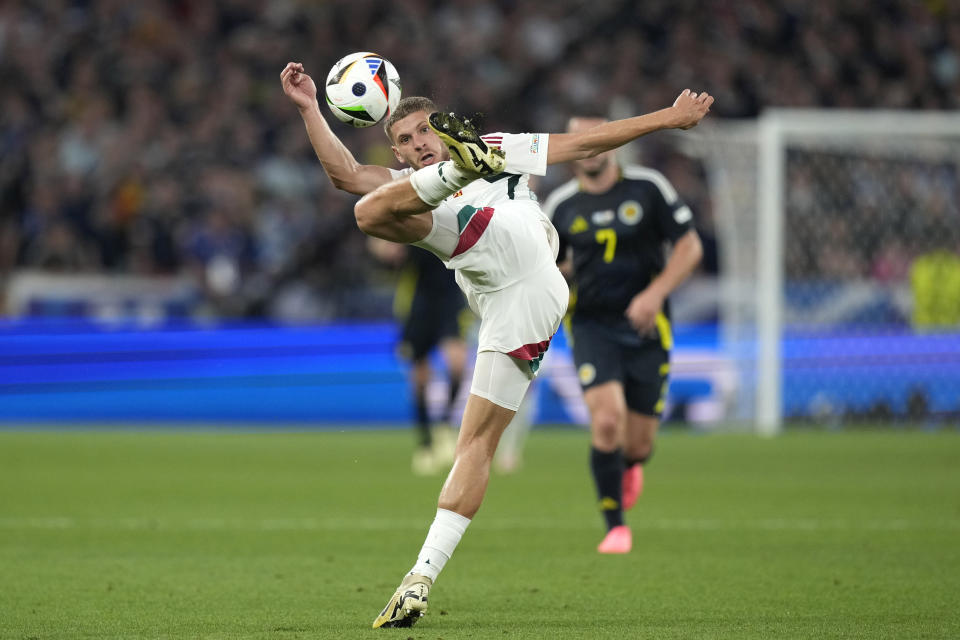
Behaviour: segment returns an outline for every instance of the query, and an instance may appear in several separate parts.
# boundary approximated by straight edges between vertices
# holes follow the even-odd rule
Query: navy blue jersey
[[[431,308],[454,308],[456,312],[466,306],[465,298],[455,280],[453,271],[447,269],[443,262],[427,250],[408,245],[406,258],[400,275],[394,302],[394,313],[400,319],[406,321],[413,314],[417,315],[416,321],[423,321],[423,317],[431,315]]]
[[[576,178],[554,190],[544,202],[544,209],[560,235],[562,260],[564,247],[572,249],[575,289],[574,323],[579,318],[603,322],[624,335],[637,336],[623,314],[634,296],[646,288],[663,269],[666,262],[666,246],[673,243],[693,227],[691,211],[661,173],[644,167],[628,166],[622,169],[621,179],[606,193],[592,194],[581,191]],[[669,317],[668,307],[665,303],[664,314]]]

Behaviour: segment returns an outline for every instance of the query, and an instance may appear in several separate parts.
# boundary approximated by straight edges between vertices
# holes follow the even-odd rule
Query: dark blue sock
[[[611,452],[603,452],[591,446],[590,466],[595,482],[601,512],[605,520],[608,530],[624,524],[622,505],[622,481],[624,466],[623,451],[619,448]]]

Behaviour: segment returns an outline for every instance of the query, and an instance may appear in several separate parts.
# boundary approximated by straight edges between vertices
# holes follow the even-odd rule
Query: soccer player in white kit
[[[557,236],[527,185],[528,174],[544,175],[547,165],[585,158],[620,146],[647,133],[668,128],[691,129],[706,115],[714,98],[685,90],[670,107],[645,115],[606,123],[586,132],[558,134],[493,134],[478,136],[467,121],[438,111],[427,98],[404,98],[384,126],[397,159],[411,166],[403,171],[359,163],[334,134],[319,111],[316,85],[299,63],[290,62],[280,75],[284,92],[298,106],[314,150],[335,187],[363,196],[353,209],[359,229],[369,235],[395,242],[414,244],[430,250],[455,271],[456,279],[481,321],[477,358],[470,393],[462,419],[453,466],[440,493],[437,513],[416,561],[372,627],[410,627],[426,612],[429,590],[479,508],[488,484],[491,463],[500,437],[516,411],[567,308],[568,288],[556,265]]]

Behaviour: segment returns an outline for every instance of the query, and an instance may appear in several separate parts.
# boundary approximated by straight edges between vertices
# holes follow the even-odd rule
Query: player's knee
[[[609,443],[616,443],[619,439],[620,427],[623,417],[621,413],[611,409],[602,409],[594,412],[591,418],[591,421],[594,437],[598,442]]]

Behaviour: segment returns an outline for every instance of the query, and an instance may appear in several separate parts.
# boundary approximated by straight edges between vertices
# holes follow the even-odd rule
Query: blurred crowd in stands
[[[713,118],[750,118],[767,106],[938,109],[960,108],[960,4],[946,0],[747,0],[708,2],[689,0],[390,0],[309,1],[281,0],[33,0],[0,1],[0,282],[17,269],[144,275],[190,274],[212,310],[222,316],[315,319],[377,315],[389,308],[379,295],[391,278],[369,255],[351,216],[354,197],[335,192],[319,168],[298,115],[279,87],[279,73],[288,60],[302,61],[320,85],[333,62],[350,51],[375,49],[398,68],[406,95],[431,95],[439,104],[468,113],[483,112],[487,131],[560,131],[573,110],[609,104],[624,115],[664,108],[685,87],[706,89],[716,96]],[[655,135],[642,143],[639,159],[665,172],[692,206],[704,237],[711,240],[711,207],[703,169]],[[359,130],[331,123],[361,162],[391,164],[392,156],[381,127]],[[539,184],[543,192],[567,177],[559,168]],[[715,253],[704,268],[716,269]]]
[[[871,141],[861,139],[855,148],[792,149],[788,155],[787,171],[789,187],[786,202],[786,276],[793,279],[832,278],[847,280],[868,279],[881,283],[905,282],[916,257],[942,249],[960,254],[960,136],[959,131],[944,155],[938,140],[916,141],[906,149],[889,146],[871,149]]]

